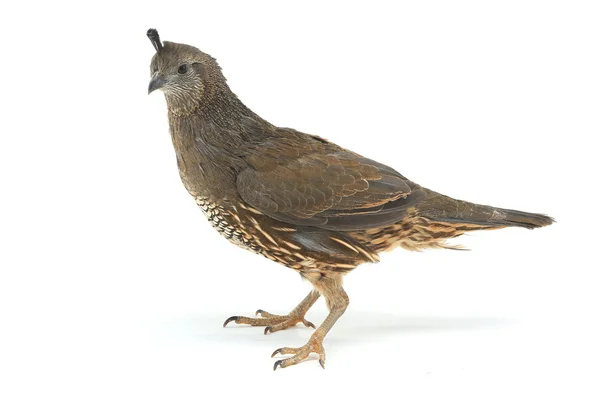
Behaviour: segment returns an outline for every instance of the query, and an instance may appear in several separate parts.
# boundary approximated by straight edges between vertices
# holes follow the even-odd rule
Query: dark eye
[[[178,69],[178,73],[181,74],[185,74],[188,70],[188,65],[186,64],[181,65]]]

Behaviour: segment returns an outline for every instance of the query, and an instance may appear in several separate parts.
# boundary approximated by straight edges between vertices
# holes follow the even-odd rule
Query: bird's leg
[[[274,365],[274,371],[279,367],[284,368],[298,363],[307,358],[310,353],[318,353],[320,365],[324,368],[325,362],[325,351],[322,343],[325,336],[345,311],[349,303],[349,299],[341,284],[341,277],[336,276],[332,277],[325,277],[313,283],[315,287],[326,299],[330,313],[318,329],[312,335],[308,342],[303,346],[298,348],[284,347],[276,350],[271,356],[279,355],[292,354],[294,356],[276,361]]]
[[[260,309],[256,311],[256,315],[260,315],[260,318],[252,318],[240,316],[232,316],[225,321],[224,326],[233,321],[237,324],[247,324],[253,326],[265,326],[264,334],[286,329],[299,323],[303,323],[305,326],[315,328],[315,325],[305,319],[304,317],[307,312],[320,296],[320,292],[313,290],[308,294],[304,300],[287,315],[280,315],[272,314]]]

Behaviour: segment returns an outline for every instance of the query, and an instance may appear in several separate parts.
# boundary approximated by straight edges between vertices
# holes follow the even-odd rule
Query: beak
[[[155,73],[152,77],[149,84],[148,89],[148,94],[152,93],[154,91],[163,87],[166,83],[166,82],[165,78],[157,73]]]

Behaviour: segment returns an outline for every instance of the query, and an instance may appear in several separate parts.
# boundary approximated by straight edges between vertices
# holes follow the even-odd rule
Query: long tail
[[[431,192],[427,199],[418,205],[420,215],[434,221],[461,224],[471,224],[483,227],[509,227],[514,226],[532,229],[549,225],[556,221],[552,218],[543,214],[539,214],[475,204],[450,198],[446,196]]]

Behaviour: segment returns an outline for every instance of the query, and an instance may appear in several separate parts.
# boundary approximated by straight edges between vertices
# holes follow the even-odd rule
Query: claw
[[[268,326],[264,329],[264,335],[268,335],[266,334],[271,333],[271,328],[272,327]]]
[[[281,368],[285,368],[284,367],[280,365],[286,360],[279,360],[274,363],[273,371],[274,369],[274,372],[277,368],[277,367],[281,366]]]
[[[264,310],[260,309],[258,309],[255,313],[256,316],[259,316],[257,315],[264,313],[262,312],[266,312]]]
[[[272,353],[271,358],[273,358],[273,357],[281,352],[282,348],[280,348],[276,350]]]
[[[224,322],[223,327],[226,327],[230,322],[234,321],[238,321],[240,317],[238,316],[234,316],[230,317]]]
[[[310,328],[316,329],[316,327],[313,323],[309,321],[303,320],[304,325],[307,327],[312,327]]]
[[[325,361],[320,359],[319,358],[319,362],[322,368],[325,369]]]

